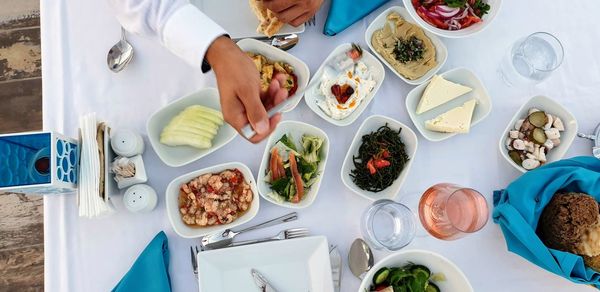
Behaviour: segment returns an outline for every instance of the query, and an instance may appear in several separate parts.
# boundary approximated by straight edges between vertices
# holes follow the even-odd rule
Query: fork
[[[195,277],[198,278],[198,268],[197,255],[199,252],[199,250],[197,246],[195,246],[195,253],[192,246],[190,246],[191,262],[193,268],[193,272]]]
[[[305,22],[305,25],[308,26],[312,26],[316,25],[316,18],[314,14],[310,19]]]
[[[259,239],[234,242],[226,247],[231,247],[245,245],[258,243],[271,241],[275,241],[287,239],[291,239],[309,236],[309,232],[307,228],[292,228],[294,229],[289,229],[281,231],[276,235],[272,237],[265,238]]]

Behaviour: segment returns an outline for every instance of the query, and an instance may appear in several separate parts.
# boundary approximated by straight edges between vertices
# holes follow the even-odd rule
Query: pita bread
[[[250,5],[253,11],[257,17],[260,23],[257,28],[257,32],[265,34],[267,37],[271,37],[276,34],[280,30],[284,23],[280,21],[273,12],[265,8],[261,0],[249,0]]]

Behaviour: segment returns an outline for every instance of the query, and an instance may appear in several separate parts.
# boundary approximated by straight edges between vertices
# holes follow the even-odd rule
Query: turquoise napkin
[[[337,34],[364,17],[390,0],[332,0],[328,15],[323,32],[325,35],[332,36]]]
[[[171,291],[171,285],[168,271],[169,261],[168,239],[163,231],[160,231],[147,246],[137,259],[131,268],[113,289],[112,292],[167,292]]]
[[[544,269],[576,283],[587,284],[600,288],[600,274],[589,268],[585,267],[582,257],[574,254],[548,248],[544,245],[535,232],[541,213],[552,197],[559,190],[582,192],[594,196],[596,200],[600,202],[600,159],[593,157],[576,157],[548,164],[526,173],[509,185],[506,189],[494,192],[494,204],[493,219],[502,229],[509,250],[521,256]]]

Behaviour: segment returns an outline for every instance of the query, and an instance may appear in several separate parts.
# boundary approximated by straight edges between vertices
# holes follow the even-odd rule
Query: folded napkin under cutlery
[[[596,201],[600,201],[600,160],[594,157],[576,157],[548,164],[524,174],[505,189],[494,192],[494,204],[493,219],[502,229],[509,250],[523,257],[533,263],[551,272],[576,283],[587,284],[600,288],[600,273],[586,267],[581,256],[547,247],[537,235],[536,230],[542,212],[557,191],[568,191],[585,193],[593,196]]]
[[[114,292],[136,292],[140,291],[149,292],[167,292],[171,291],[171,284],[168,271],[169,265],[169,259],[168,240],[164,232],[160,231],[146,247],[134,263],[132,267],[112,290]]]
[[[390,0],[332,0],[323,32],[326,35],[331,36],[336,35],[384,4]]]

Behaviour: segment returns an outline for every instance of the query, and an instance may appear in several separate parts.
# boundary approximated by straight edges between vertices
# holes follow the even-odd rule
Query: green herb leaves
[[[394,48],[393,52],[395,56],[396,60],[404,64],[409,62],[418,60],[423,58],[423,56],[425,49],[423,41],[412,35],[409,39],[404,40],[400,40],[396,43],[396,47]]]

